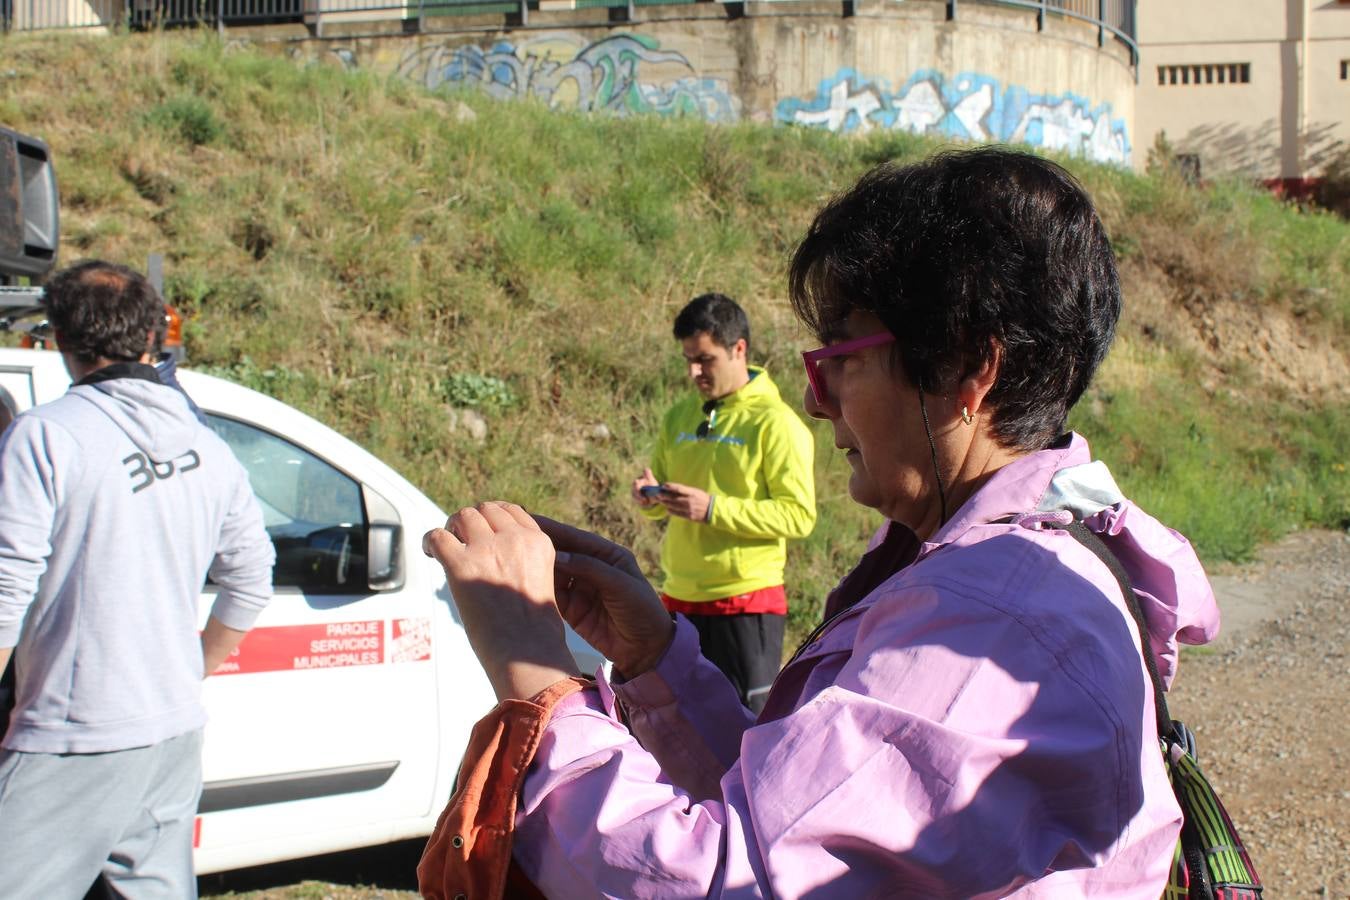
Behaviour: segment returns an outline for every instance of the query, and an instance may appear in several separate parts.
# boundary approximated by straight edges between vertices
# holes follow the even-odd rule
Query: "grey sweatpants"
[[[201,789],[201,731],[194,731],[148,747],[94,754],[45,754],[0,750],[0,894],[6,897],[80,900],[101,871],[115,895],[138,900],[180,900],[197,897],[192,857],[193,824]]]

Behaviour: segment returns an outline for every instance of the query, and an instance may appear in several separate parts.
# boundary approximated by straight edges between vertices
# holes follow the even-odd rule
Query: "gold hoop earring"
[[[964,424],[969,425],[973,422],[973,416],[969,413],[967,405],[963,405],[961,412],[961,417]]]

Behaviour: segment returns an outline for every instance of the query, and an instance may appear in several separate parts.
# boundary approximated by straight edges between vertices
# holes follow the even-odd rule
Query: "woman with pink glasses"
[[[1079,436],[1064,433],[1066,418],[1108,350],[1120,309],[1120,289],[1107,236],[1084,190],[1060,167],[1031,155],[987,148],[939,155],[911,166],[881,165],[820,211],[792,260],[789,287],[795,310],[824,346],[806,354],[806,412],[827,422],[850,470],[849,495],[886,518],[871,547],[828,597],[824,621],[780,673],[763,712],[752,721],[721,673],[699,656],[693,627],[667,615],[628,551],[593,535],[493,502],[462,510],[423,542],[446,571],[471,642],[503,703],[475,731],[455,793],[418,869],[427,896],[685,897],[1102,897],[1156,900],[1166,883],[1181,820],[1158,749],[1152,686],[1112,556],[1145,607],[1148,648],[1166,685],[1175,673],[1177,640],[1202,644],[1218,630],[1212,592],[1189,544],[1125,498]],[[615,677],[592,682],[576,672],[562,640],[564,619],[614,662]],[[1100,537],[1100,556],[1064,528],[1076,521]]]

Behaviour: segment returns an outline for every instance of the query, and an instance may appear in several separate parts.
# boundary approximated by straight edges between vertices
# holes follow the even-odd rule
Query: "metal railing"
[[[127,0],[80,0],[73,2],[66,0],[0,0],[0,21],[5,31],[32,31],[62,28],[82,28],[102,26],[121,19]]]
[[[1138,66],[1138,49],[1136,39],[1136,0],[981,0],[1007,6],[1012,6],[1035,11],[1037,15],[1038,27],[1043,30],[1047,15],[1056,15],[1079,20],[1098,28],[1098,46],[1105,46],[1108,35],[1121,41],[1129,50],[1132,65]],[[946,0],[949,18],[955,18],[960,0]]]
[[[0,26],[7,32],[57,29],[182,27],[207,25],[219,27],[300,21],[320,33],[324,22],[396,19],[417,31],[426,18],[494,12],[514,12],[523,23],[531,10],[540,8],[539,0],[321,0],[0,0]],[[1135,0],[944,0],[948,19],[958,19],[960,7],[988,3],[1021,8],[1036,12],[1039,27],[1043,28],[1048,15],[1078,20],[1097,27],[1099,47],[1105,45],[1108,35],[1123,42],[1130,51],[1132,64],[1137,64],[1138,56],[1135,34]],[[678,4],[692,0],[554,0],[558,6],[575,8],[596,7],[627,8],[630,16],[635,6]],[[853,13],[862,13],[870,3],[884,3],[890,0],[849,0]]]
[[[518,9],[523,0],[503,0],[487,3],[482,0],[0,0],[0,27],[5,31],[31,31],[63,29],[177,27],[208,25],[228,26],[297,22],[313,25],[325,18],[336,20],[402,20],[433,16],[450,16],[477,11],[483,7]]]
[[[226,26],[302,20],[308,8],[320,6],[319,0],[0,0],[0,13],[6,31],[55,29],[176,27],[206,24]],[[364,5],[375,11],[376,6],[395,7],[392,3],[375,4],[368,0]]]

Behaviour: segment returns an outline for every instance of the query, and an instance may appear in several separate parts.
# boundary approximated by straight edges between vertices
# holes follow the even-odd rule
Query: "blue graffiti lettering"
[[[537,98],[552,106],[625,115],[639,113],[695,116],[712,121],[738,121],[741,103],[731,92],[725,80],[702,77],[681,53],[660,49],[657,40],[645,36],[624,34],[587,44],[573,37],[551,35],[519,46],[500,41],[487,50],[475,45],[421,47],[404,58],[397,71],[430,89],[451,86],[474,87],[498,99]]]
[[[884,79],[869,79],[846,67],[822,82],[814,99],[784,98],[775,107],[775,121],[839,131],[865,132],[875,128],[896,129],[919,133],[939,134],[974,141],[1003,141],[1023,143],[1048,150],[1061,151],[1102,162],[1129,165],[1131,149],[1124,120],[1111,118],[1111,104],[1094,105],[1076,94],[1040,95],[1016,86],[1002,87],[995,77],[965,72],[951,79],[929,68],[914,73],[899,90],[892,90]]]

